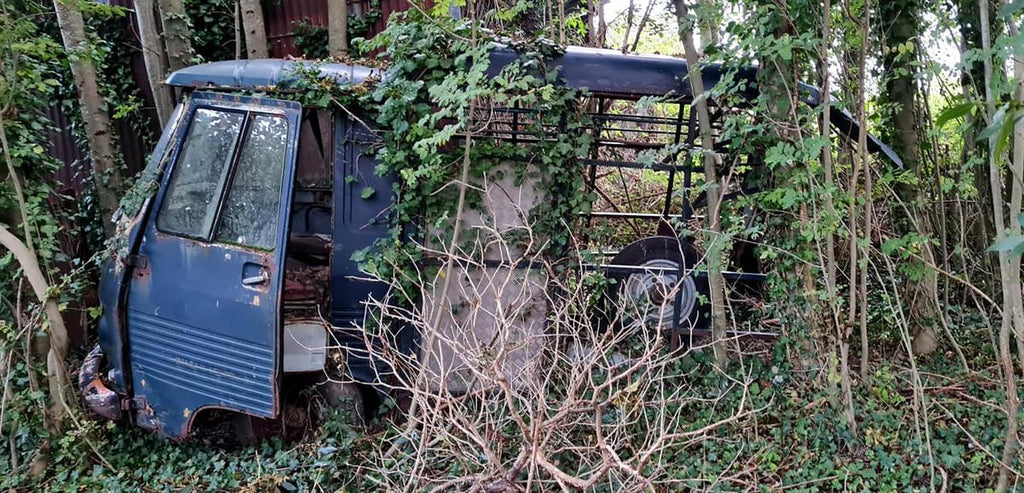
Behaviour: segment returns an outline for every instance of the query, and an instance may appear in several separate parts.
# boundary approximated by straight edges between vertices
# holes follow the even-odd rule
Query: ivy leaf
[[[792,46],[787,42],[783,42],[785,43],[780,44],[778,48],[778,53],[781,59],[785,61],[788,61],[792,59]]]
[[[978,105],[974,102],[966,102],[948,107],[937,117],[935,123],[936,127],[942,127],[951,120],[958,119],[971,113],[973,109]],[[1024,2],[1024,0],[1019,1]]]
[[[362,189],[361,194],[361,198],[364,199],[368,199],[372,197],[375,193],[375,189],[371,187],[366,187]]]

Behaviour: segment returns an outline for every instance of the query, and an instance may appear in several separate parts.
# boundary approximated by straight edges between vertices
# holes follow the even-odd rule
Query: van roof
[[[174,72],[167,77],[165,83],[171,86],[207,89],[257,89],[287,84],[298,80],[297,69],[303,66],[311,68],[316,66],[322,75],[336,79],[341,83],[355,84],[365,80],[378,71],[367,67],[334,63],[316,64],[310,61],[275,59],[256,59],[254,60],[231,60],[214,62],[187,67]]]
[[[594,94],[633,99],[644,97],[674,96],[685,101],[693,98],[687,76],[689,71],[686,60],[677,57],[654,55],[627,54],[614,50],[569,46],[563,54],[552,58],[548,65],[558,68],[560,78],[566,86],[589,91]],[[298,80],[297,69],[316,67],[322,76],[337,80],[339,84],[358,84],[372,77],[384,77],[385,71],[362,66],[337,63],[318,63],[304,60],[259,59],[219,61],[188,67],[171,73],[164,83],[172,86],[206,89],[228,89],[255,90],[275,86],[285,86]],[[715,87],[726,75],[732,75],[743,98],[750,101],[757,97],[756,79],[757,67],[749,67],[730,73],[720,64],[710,64],[700,70],[706,88]],[[836,106],[830,106],[831,121],[838,132],[856,140],[861,125],[848,112]],[[488,74],[494,76],[520,56],[515,50],[503,45],[496,45],[491,53]],[[881,153],[897,167],[902,168],[902,162],[893,150],[873,136],[868,137],[869,151]],[[813,107],[821,103],[820,90],[800,83],[801,99]]]
[[[558,67],[560,77],[567,86],[589,90],[593,93],[635,98],[672,95],[684,99],[691,98],[690,86],[686,79],[689,70],[685,60],[671,56],[627,54],[612,50],[571,46],[550,61],[551,66]],[[259,59],[220,61],[188,67],[172,73],[166,80],[166,84],[173,86],[212,89],[218,88],[250,89],[287,84],[296,80],[296,69],[317,67],[323,76],[335,78],[342,84],[361,82],[374,75],[383,75],[382,71],[361,66],[336,63],[318,63],[304,60]],[[490,76],[497,75],[501,69],[518,58],[517,51],[502,45],[496,45],[491,54]],[[719,83],[723,71],[720,64],[713,64],[701,70],[707,88]],[[736,75],[738,79],[754,79],[756,68],[747,68]]]

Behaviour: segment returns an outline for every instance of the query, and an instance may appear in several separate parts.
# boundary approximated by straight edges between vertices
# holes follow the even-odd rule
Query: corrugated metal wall
[[[315,26],[327,27],[327,0],[285,0],[265,8],[264,17],[268,41],[270,45],[270,56],[278,58],[289,56],[300,57],[301,53],[295,48],[292,31],[295,22],[305,21]],[[381,0],[382,17],[373,27],[368,35],[372,36],[384,30],[387,20],[392,13],[403,11],[409,8],[408,0]],[[360,15],[370,9],[370,0],[347,0],[350,15]]]
[[[288,56],[301,56],[294,44],[292,33],[293,23],[305,20],[316,26],[327,26],[327,0],[286,0],[264,8],[264,20],[268,38],[270,57],[281,58]]]

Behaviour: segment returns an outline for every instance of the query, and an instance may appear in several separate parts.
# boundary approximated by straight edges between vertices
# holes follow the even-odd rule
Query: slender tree
[[[818,59],[818,76],[820,81],[822,100],[819,131],[824,143],[822,150],[822,164],[824,176],[824,183],[826,190],[824,195],[825,209],[831,223],[836,217],[836,211],[832,191],[835,185],[833,155],[833,149],[831,143],[831,78],[829,72],[829,62],[832,33],[832,23],[831,0],[824,0],[821,11],[821,42]],[[827,224],[825,238],[825,278],[826,290],[830,306],[830,312],[836,310],[838,306],[836,300],[838,293],[837,287],[838,265],[836,260],[835,237],[832,224]],[[837,320],[838,316],[833,312],[833,320]]]
[[[165,86],[162,82],[167,70],[165,59],[165,50],[157,29],[155,14],[155,6],[152,0],[135,0],[134,4],[143,58],[146,68],[148,79],[154,98],[158,120],[161,126],[165,124],[173,109],[173,100],[170,88]]]
[[[159,8],[163,29],[167,60],[167,69],[172,72],[193,64],[194,53],[191,46],[188,18],[184,7],[183,0],[157,0]]]
[[[4,225],[0,224],[0,246],[12,253],[22,269],[37,299],[42,305],[49,326],[46,332],[49,345],[46,356],[48,381],[51,400],[50,416],[56,429],[60,429],[63,418],[69,410],[74,408],[77,401],[71,398],[70,382],[64,362],[68,351],[69,341],[65,325],[56,300],[48,294],[49,286],[36,258],[25,243],[10,232]]]
[[[867,306],[866,293],[866,270],[862,267],[858,278],[858,255],[861,251],[857,244],[860,239],[857,226],[858,214],[858,197],[857,192],[859,173],[871,174],[867,143],[867,124],[861,124],[857,139],[857,151],[853,161],[853,172],[850,180],[849,239],[849,275],[850,279],[849,292],[849,315],[841,343],[842,385],[846,408],[845,413],[851,433],[856,436],[856,416],[853,405],[852,386],[848,363],[849,341],[852,332],[853,324],[857,322],[858,307],[860,311],[861,354],[867,354],[866,319]],[[871,23],[871,2],[865,2],[862,7],[862,18],[857,20],[860,42],[856,76],[856,113],[858,121],[866,122],[866,109],[867,103],[865,85],[866,81],[868,40]],[[866,204],[872,200],[871,190],[865,188],[864,195]],[[865,227],[867,236],[870,240],[870,229]],[[858,279],[862,288],[857,292]],[[870,214],[865,214],[865,219],[870,220]],[[867,254],[862,262],[866,266]]]
[[[72,74],[77,90],[80,110],[93,168],[93,173],[98,201],[103,218],[103,227],[108,237],[114,233],[111,219],[118,206],[120,193],[122,186],[122,179],[116,156],[116,152],[105,102],[99,92],[99,83],[86,38],[83,15],[72,1],[54,0],[54,6],[65,48],[68,54]]]
[[[234,45],[235,49],[234,54],[234,59],[238,60],[242,59],[243,47],[243,32],[241,24],[241,16],[239,0],[234,0],[233,4],[234,38]]]
[[[330,56],[341,58],[348,56],[348,37],[347,33],[348,25],[348,11],[347,0],[328,0],[328,30],[329,52]]]
[[[918,117],[918,90],[919,64],[916,47],[921,31],[920,21],[922,10],[921,0],[893,0],[879,3],[879,32],[887,49],[882,51],[883,88],[879,95],[882,102],[892,107],[891,119],[884,128],[892,130],[887,141],[892,142],[900,154],[905,165],[916,177],[917,186],[899,186],[898,192],[902,201],[907,204],[911,215],[908,229],[917,231],[928,238],[932,230],[930,216],[922,209],[926,199],[927,184],[931,182],[924,169],[920,153],[920,130],[923,124]],[[936,264],[933,249],[929,241],[922,243],[922,255],[925,259],[920,278],[907,284],[914,340],[913,349],[916,354],[927,354],[939,347],[934,326],[939,315],[935,301],[938,290],[938,276],[931,266]]]
[[[724,361],[727,356],[723,342],[728,325],[725,307],[725,287],[720,245],[723,241],[720,216],[721,188],[716,169],[718,156],[714,149],[715,145],[710,116],[701,70],[701,61],[693,39],[693,32],[696,21],[691,14],[691,9],[684,0],[674,0],[675,12],[678,24],[679,34],[685,50],[689,73],[688,77],[692,93],[694,96],[693,111],[696,111],[704,166],[705,192],[707,197],[709,229],[712,237],[708,251],[708,277],[712,315],[712,335],[715,357],[718,362]]]
[[[1003,314],[999,335],[999,356],[1005,384],[1007,421],[1002,458],[1000,463],[996,491],[1005,492],[1008,488],[1012,464],[1016,455],[1019,401],[1014,368],[1010,347],[1012,335],[1015,326],[1024,322],[1020,318],[1020,286],[1018,281],[1016,286],[1012,285],[1015,279],[1019,279],[1020,259],[1011,262],[1009,252],[1001,251],[998,254],[1003,303]],[[987,0],[979,0],[979,6],[982,50],[986,53],[983,59],[983,72],[986,109],[990,119],[996,114],[996,98],[993,86],[993,69],[990,34],[989,7]],[[999,155],[996,135],[992,135],[988,140],[989,174],[994,221],[997,237],[1004,237],[1006,230]],[[1015,268],[1018,272],[1016,276],[1012,272]]]
[[[240,5],[247,52],[247,58],[254,59],[266,58],[269,56],[261,0],[240,0]]]

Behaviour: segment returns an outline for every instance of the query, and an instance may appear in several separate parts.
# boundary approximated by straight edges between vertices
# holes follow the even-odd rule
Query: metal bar
[[[673,161],[673,167],[669,170],[668,183],[665,202],[663,210],[663,216],[668,217],[671,207],[672,197],[674,190],[674,185],[676,170]],[[683,120],[683,114],[684,106],[681,102],[678,106],[678,112],[675,123],[675,132],[673,144],[679,144],[681,140],[681,135]]]
[[[625,219],[663,219],[681,218],[681,215],[672,215],[666,216],[659,213],[627,212],[605,211],[593,211],[588,214],[594,217]],[[582,212],[579,214],[587,214]]]
[[[779,337],[777,333],[770,332],[750,331],[744,331],[729,330],[724,334],[728,338],[750,337],[755,338],[774,338]],[[682,333],[687,333],[691,337],[707,337],[712,335],[711,329],[679,328]]]
[[[673,132],[669,130],[660,130],[656,129],[652,130],[648,129],[640,129],[621,127],[608,126],[606,129],[608,131],[616,131],[624,133],[630,133],[662,135],[673,135]],[[649,122],[636,122],[639,123],[651,123]],[[658,125],[663,125],[665,124],[658,123]]]
[[[596,164],[589,164],[589,177],[588,184],[589,188],[588,193],[592,193],[596,190],[597,168]],[[593,222],[593,207],[591,206],[586,214],[586,232],[591,231]],[[591,157],[596,158],[597,156],[599,145],[595,145],[590,149]],[[603,111],[604,97],[599,97],[597,101],[598,109],[599,112]],[[592,131],[599,135],[600,133],[599,122],[593,127]],[[588,237],[586,241],[590,241]]]
[[[638,123],[655,123],[659,124],[670,125],[674,123],[674,119],[667,117],[647,116],[643,115],[625,114],[617,114],[589,113],[597,119],[602,119],[608,121],[613,121],[613,120]]]
[[[583,264],[584,270],[600,270],[609,273],[654,273],[663,274],[680,272],[675,268],[656,268],[631,265],[609,264]],[[737,281],[765,281],[769,275],[761,273],[749,273],[730,271],[723,271],[723,276],[726,280]],[[708,274],[706,270],[689,269],[691,270],[682,270],[683,278],[687,275],[691,275],[695,278],[705,278]]]
[[[725,280],[732,281],[765,281],[769,275],[761,273],[749,273],[729,271],[723,271],[722,275]],[[707,271],[695,271],[694,276],[698,278],[702,278],[707,276]]]
[[[609,160],[595,160],[585,159],[579,161],[585,165],[593,165],[601,167],[610,167],[636,169],[649,169],[657,171],[684,170],[692,170],[696,171],[696,168],[692,166],[687,167],[674,165],[658,164],[657,163],[648,165],[634,162]]]
[[[606,211],[596,211],[591,213],[594,218],[614,220],[626,220],[633,219],[657,221],[661,221],[673,219],[682,220],[683,216],[678,214],[663,216],[659,213],[639,213]],[[704,215],[692,215],[689,217],[703,220],[706,216]],[[581,211],[579,215],[585,215]]]
[[[690,201],[689,197],[689,193],[692,187],[692,173],[694,169],[691,156],[687,155],[687,160],[688,166],[684,166],[684,185],[683,210],[682,214],[684,222],[689,221],[693,216],[693,206]],[[696,114],[692,106],[688,106],[689,116],[687,126],[687,137],[685,143],[688,149],[692,149],[694,144],[695,136]],[[684,105],[681,104],[680,108],[682,109]]]
[[[518,145],[519,123],[519,113],[515,111],[512,115],[511,137],[513,145]],[[519,103],[517,100],[514,107],[519,108]]]

